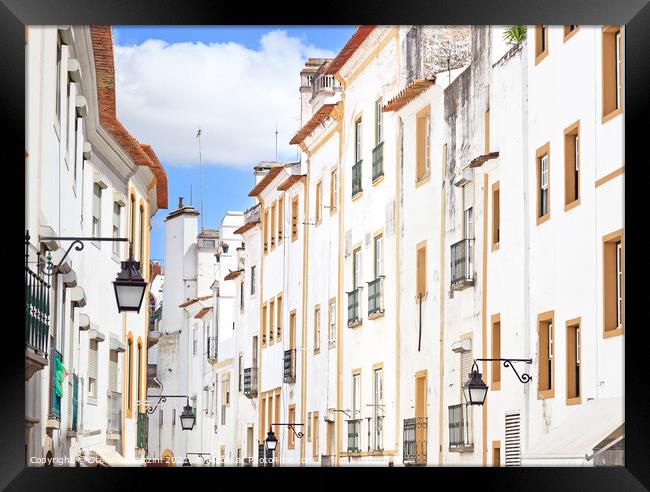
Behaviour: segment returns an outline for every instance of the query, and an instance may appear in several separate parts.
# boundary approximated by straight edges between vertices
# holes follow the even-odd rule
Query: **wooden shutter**
[[[97,380],[97,353],[98,343],[95,339],[91,339],[89,345],[88,371],[88,376]]]
[[[469,182],[463,186],[463,211],[467,210],[473,206],[474,200],[474,189],[473,182]]]
[[[513,412],[507,412],[505,416],[505,466],[521,466],[520,443],[520,411],[515,411]]]
[[[110,350],[109,359],[109,391],[116,392],[118,391],[118,384],[117,386],[118,378],[118,355],[117,351]]]
[[[461,352],[460,357],[460,376],[461,392],[462,390],[462,385],[468,380],[471,370],[473,363],[472,350]]]
[[[426,247],[424,246],[417,250],[417,296],[423,296],[426,292]]]

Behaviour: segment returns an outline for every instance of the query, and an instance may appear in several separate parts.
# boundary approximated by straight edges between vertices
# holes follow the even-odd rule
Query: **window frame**
[[[328,342],[330,347],[336,343],[337,335],[337,324],[336,301],[336,297],[329,299],[328,308]],[[332,310],[334,311],[332,314]]]
[[[538,342],[538,373],[537,398],[538,400],[555,398],[555,390],[555,334],[554,311],[552,310],[538,314],[537,320]],[[543,353],[542,341],[542,325],[546,325],[546,349]],[[551,387],[543,389],[541,385],[543,380]],[[542,359],[542,353],[547,356]],[[542,379],[542,374],[546,375]],[[550,375],[547,373],[550,369]]]
[[[430,178],[431,172],[431,104],[425,106],[416,113],[416,155],[415,178],[416,188],[425,182]]]
[[[565,177],[564,210],[568,211],[580,204],[580,191],[581,193],[580,179],[580,119],[564,130],[564,157]]]
[[[491,358],[496,359],[501,358],[501,321],[500,312],[491,316]],[[501,361],[492,361],[490,374],[491,382],[491,389],[494,391],[500,391],[501,375]]]
[[[499,250],[500,246],[500,182],[496,181],[492,186],[492,222],[491,245],[491,249],[493,252]]]
[[[581,318],[580,317],[566,321],[566,405],[573,405],[582,403],[582,362],[581,331]],[[577,368],[577,375],[575,372]]]
[[[548,41],[548,37],[549,25],[535,25],[535,65],[537,65],[548,55],[549,51]]]
[[[609,338],[619,336],[624,333],[625,315],[625,244],[623,228],[602,237],[602,256],[603,272],[602,277],[603,303],[602,311],[603,315],[603,338]]]
[[[624,48],[623,39],[623,27],[620,25],[609,25],[602,28],[601,62],[602,66],[601,90],[602,96],[602,123],[605,123],[623,112],[623,80],[624,76],[623,63]],[[611,94],[608,93],[614,89],[614,107],[611,106]],[[612,85],[611,63],[614,63],[613,83]],[[614,45],[613,54],[609,43],[613,43],[611,42],[613,37]]]
[[[321,342],[320,344],[321,332],[321,315],[320,304],[314,305],[313,336],[314,334],[313,348],[314,354],[318,354],[320,351]]]
[[[536,174],[536,224],[539,225],[549,220],[551,215],[550,184],[550,142],[548,142],[537,149],[535,158]],[[547,209],[545,214],[541,215],[542,209],[541,203],[542,197],[542,162],[544,157],[546,157],[546,191],[547,195],[546,208]]]

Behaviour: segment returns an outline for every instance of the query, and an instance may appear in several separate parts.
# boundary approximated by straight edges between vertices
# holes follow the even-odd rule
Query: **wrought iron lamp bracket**
[[[272,427],[273,426],[286,426],[293,432],[294,436],[298,438],[302,438],[304,435],[304,433],[300,431],[296,431],[294,427],[297,426],[304,426],[304,424],[294,423],[275,423],[271,424],[271,429]]]
[[[189,397],[186,395],[149,395],[147,396],[158,397],[158,401],[154,404],[150,405],[146,403],[147,407],[147,413],[152,414],[154,413],[159,405],[167,401],[167,398],[182,398],[186,399],[188,406],[189,404]]]
[[[523,362],[529,365],[532,364],[532,359],[519,359],[497,358],[488,358],[484,359],[475,359],[472,368],[472,372],[476,370],[478,373],[478,367],[477,362],[481,361],[482,362],[503,362],[503,367],[510,367],[513,371],[521,383],[526,383],[531,382],[532,378],[529,374],[525,373],[520,374],[514,367],[513,363],[519,362]]]

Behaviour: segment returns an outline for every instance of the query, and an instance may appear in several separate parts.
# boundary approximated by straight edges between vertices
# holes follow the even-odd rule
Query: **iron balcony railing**
[[[42,357],[47,358],[48,350],[50,311],[50,281],[52,270],[51,258],[45,263],[40,252],[36,252],[36,269],[38,273],[34,272],[29,266],[29,236],[27,232],[25,250],[25,344]]]
[[[218,358],[218,340],[216,336],[210,336],[207,340],[207,358],[208,362],[217,362]]]
[[[147,450],[148,442],[148,414],[145,412],[138,412],[137,429],[137,447],[144,450]]]
[[[459,448],[467,448],[473,446],[470,423],[471,423],[471,411],[469,406],[465,404],[457,404],[448,407],[449,417],[449,445],[450,449]]]
[[[244,369],[244,374],[243,389],[244,395],[250,398],[256,397],[258,393],[258,379],[257,374],[258,370],[257,367],[253,367]]]
[[[427,460],[427,418],[410,418],[403,421],[403,462],[406,464],[426,464]]]
[[[114,391],[108,391],[108,411],[107,434],[121,434],[122,412],[122,394]]]
[[[283,383],[295,383],[296,377],[296,349],[291,349],[284,351],[284,372]]]
[[[452,245],[451,246],[451,285],[452,289],[461,288],[464,286],[473,285],[474,281],[473,276],[473,239],[464,239]]]
[[[361,425],[362,419],[353,419],[347,421],[348,427],[348,452],[360,452],[360,437]]]
[[[316,95],[320,91],[324,89],[333,91],[342,89],[340,83],[333,75],[327,75],[320,73],[313,77],[312,82],[312,97]]]
[[[383,166],[383,142],[381,142],[372,150],[372,180],[374,181],[380,177],[384,175]]]
[[[348,295],[348,325],[352,325],[357,323],[361,321],[360,310],[360,296],[361,288],[357,287],[352,291],[347,293]]]
[[[353,197],[362,191],[362,160],[360,160],[352,166],[352,195]]]
[[[61,416],[61,395],[57,395],[56,386],[56,373],[57,363],[63,364],[63,358],[60,352],[52,347],[51,353],[50,366],[50,396],[50,418],[52,418],[60,420]]]
[[[373,439],[373,450],[383,450],[383,426],[384,416],[376,415],[375,418],[375,423]]]
[[[380,313],[384,312],[383,297],[383,282],[384,276],[381,276],[376,279],[368,283],[368,316],[372,315],[376,313]]]

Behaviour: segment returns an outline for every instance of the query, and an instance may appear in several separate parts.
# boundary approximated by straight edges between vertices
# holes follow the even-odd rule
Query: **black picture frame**
[[[282,469],[246,468],[193,469],[190,475],[181,476],[177,469],[164,471],[141,468],[94,470],[62,468],[24,468],[24,358],[20,322],[19,300],[5,298],[1,304],[5,307],[3,350],[2,404],[0,408],[0,486],[12,490],[57,489],[150,488],[158,480],[171,487],[231,487],[268,486],[267,479],[278,480],[277,487],[322,484],[331,488],[372,487],[364,478],[353,476],[360,473],[387,486],[404,487],[405,481],[417,480],[416,486],[462,488],[536,490],[642,490],[650,488],[650,406],[645,399],[648,387],[646,370],[648,329],[636,320],[644,314],[640,306],[648,303],[642,283],[645,278],[642,234],[648,223],[644,213],[647,177],[642,174],[648,167],[647,139],[648,121],[647,111],[650,88],[650,8],[647,0],[546,1],[526,2],[519,0],[456,0],[446,3],[421,0],[404,0],[381,4],[375,1],[338,2],[280,5],[276,2],[247,3],[199,0],[167,1],[142,0],[91,2],[80,0],[0,0],[0,110],[3,114],[5,143],[2,157],[6,191],[15,191],[18,196],[5,201],[3,222],[16,221],[8,231],[3,265],[17,268],[20,263],[9,256],[21,246],[18,235],[24,236],[24,225],[19,212],[21,196],[19,183],[25,184],[19,163],[23,162],[25,117],[24,25],[69,24],[231,24],[238,25],[261,24],[504,24],[626,24],[626,57],[625,74],[626,86],[625,147],[626,160],[631,164],[625,170],[625,201],[626,219],[640,212],[640,220],[626,220],[626,261],[635,267],[627,278],[640,280],[639,288],[626,288],[625,422],[626,433],[625,468],[426,468],[405,470],[401,468],[340,469],[304,468]],[[3,290],[7,296],[19,296],[20,288],[8,281]],[[292,482],[281,481],[286,474],[305,474]],[[6,279],[20,275],[10,267]]]

